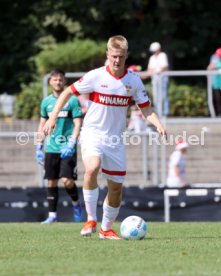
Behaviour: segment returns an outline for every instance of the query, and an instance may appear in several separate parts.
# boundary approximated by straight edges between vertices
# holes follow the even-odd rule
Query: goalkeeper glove
[[[43,150],[43,145],[38,144],[36,148],[36,157],[35,155],[36,160],[38,163],[39,164],[43,166],[44,164],[44,154],[42,148]]]
[[[65,159],[68,158],[72,157],[76,150],[75,146],[77,141],[76,142],[76,138],[71,137],[68,142],[67,145],[65,145],[62,149],[61,147],[61,152],[60,157]]]

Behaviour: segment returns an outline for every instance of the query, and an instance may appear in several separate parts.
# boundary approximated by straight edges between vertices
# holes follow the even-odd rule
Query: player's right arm
[[[72,86],[68,86],[61,94],[58,99],[52,112],[50,115],[49,119],[48,119],[43,128],[43,131],[45,135],[49,136],[54,128],[55,128],[56,123],[56,119],[57,119],[59,113],[63,107],[67,102],[69,99],[73,94],[71,87]]]

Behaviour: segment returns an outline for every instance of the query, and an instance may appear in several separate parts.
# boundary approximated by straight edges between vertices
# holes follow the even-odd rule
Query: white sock
[[[115,208],[110,206],[104,201],[103,206],[103,214],[101,226],[102,230],[105,231],[112,229],[112,225],[116,219],[118,215],[120,207]]]
[[[54,218],[58,217],[57,216],[57,213],[55,212],[49,212],[49,217]]]
[[[97,203],[98,199],[99,191],[98,187],[92,190],[89,190],[83,189],[83,195],[85,203],[85,206],[87,214],[87,220],[89,221],[94,220],[92,221],[97,221]]]

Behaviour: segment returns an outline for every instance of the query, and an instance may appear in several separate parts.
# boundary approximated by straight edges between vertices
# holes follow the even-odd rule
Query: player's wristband
[[[72,137],[70,137],[68,141],[68,146],[73,147],[76,145],[77,141],[77,139]]]

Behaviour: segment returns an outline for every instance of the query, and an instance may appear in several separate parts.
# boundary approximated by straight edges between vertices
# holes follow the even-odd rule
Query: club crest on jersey
[[[129,93],[131,92],[132,87],[129,85],[125,85],[126,92]]]
[[[146,90],[142,90],[143,95],[146,97],[147,97],[147,91]]]

